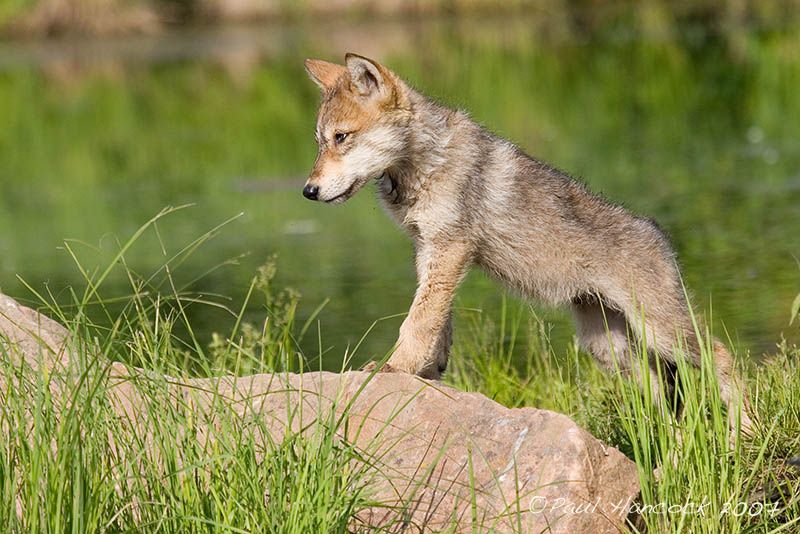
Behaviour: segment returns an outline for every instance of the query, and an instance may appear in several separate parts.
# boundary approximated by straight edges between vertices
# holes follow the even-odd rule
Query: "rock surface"
[[[379,374],[370,379],[365,372],[330,373],[316,372],[301,374],[254,375],[240,378],[228,377],[174,381],[174,394],[191,398],[200,411],[221,394],[241,416],[264,418],[273,437],[280,439],[289,424],[296,429],[302,424],[314,423],[318,415],[349,404],[348,439],[380,458],[381,477],[376,477],[378,500],[396,502],[399,510],[384,508],[368,511],[359,519],[375,526],[395,521],[400,508],[408,516],[408,531],[435,531],[457,519],[461,530],[469,531],[473,516],[497,531],[549,532],[592,533],[617,532],[623,529],[627,506],[639,492],[635,465],[617,450],[604,445],[564,415],[532,408],[508,409],[480,395],[458,391],[444,385],[403,374]],[[69,336],[64,327],[0,294],[0,341],[8,350],[0,351],[5,357],[24,359],[26,364],[38,369],[70,363]],[[113,385],[107,390],[115,410],[123,417],[143,418],[135,377],[147,372],[117,364],[109,365]],[[288,413],[296,414],[289,423]]]

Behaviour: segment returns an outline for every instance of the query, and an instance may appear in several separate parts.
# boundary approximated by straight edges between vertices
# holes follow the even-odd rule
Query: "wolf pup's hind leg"
[[[583,296],[573,300],[571,308],[576,324],[578,340],[584,350],[588,351],[601,365],[610,371],[628,374],[634,377],[642,390],[649,388],[653,402],[662,410],[667,410],[672,391],[671,383],[659,379],[658,371],[650,360],[645,371],[635,352],[639,344],[623,313],[604,304],[601,299],[591,296]],[[666,392],[663,386],[667,386]]]
[[[753,424],[749,416],[752,411],[748,397],[741,377],[737,371],[732,357],[723,343],[716,339],[712,342],[715,360],[715,368],[719,385],[721,400],[727,405],[730,428],[736,428],[737,419],[742,432],[746,434],[752,434]]]
[[[669,365],[674,365],[679,355],[685,356],[691,365],[698,368],[702,365],[702,351],[690,312],[689,304],[683,294],[681,285],[676,273],[674,282],[658,286],[641,282],[635,301],[632,296],[626,303],[626,315],[638,338],[645,340],[648,349]],[[748,414],[750,407],[741,377],[735,367],[731,356],[723,344],[715,339],[712,347],[714,367],[721,399],[727,407],[731,429],[735,429],[737,417],[742,430],[747,434],[751,431],[752,423]],[[658,287],[658,292],[647,291],[652,287]]]

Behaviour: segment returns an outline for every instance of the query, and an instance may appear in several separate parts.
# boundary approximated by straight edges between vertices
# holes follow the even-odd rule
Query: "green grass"
[[[371,499],[369,482],[377,477],[372,459],[341,436],[349,418],[333,409],[320,409],[318,423],[312,430],[296,428],[303,420],[302,405],[287,407],[285,434],[272,437],[267,420],[239,415],[224,405],[222,395],[210,381],[206,406],[193,397],[175,394],[174,385],[190,377],[214,377],[226,373],[249,373],[291,369],[301,361],[294,329],[295,294],[285,291],[273,291],[270,284],[275,271],[273,262],[265,265],[253,279],[251,290],[260,293],[269,312],[259,329],[240,320],[227,336],[215,335],[210,347],[202,347],[193,335],[184,308],[204,301],[175,287],[169,272],[210,235],[192,241],[159,269],[164,278],[155,283],[153,276],[138,276],[125,266],[125,253],[144,232],[153,230],[156,221],[172,211],[167,209],[132,236],[106,268],[90,272],[76,260],[77,269],[87,277],[84,290],[71,292],[73,306],[57,306],[51,296],[36,293],[40,306],[69,328],[73,356],[66,367],[53,366],[45,371],[20,361],[11,346],[1,344],[0,375],[2,394],[0,464],[0,529],[5,532],[100,532],[113,531],[176,532],[345,532],[360,526],[359,511],[384,505]],[[107,307],[101,295],[103,280],[117,267],[128,275],[132,292],[120,313],[97,323],[88,318],[87,307]],[[146,371],[129,375],[138,393],[131,411],[119,416],[113,406],[113,361],[140,366]],[[182,323],[184,335],[180,340],[174,330]],[[162,282],[172,289],[156,290]]]
[[[188,378],[307,368],[308,357],[300,352],[298,336],[320,335],[324,327],[312,320],[296,325],[297,294],[274,289],[275,263],[266,264],[253,279],[247,300],[263,299],[264,315],[260,323],[246,322],[238,310],[234,328],[205,346],[194,336],[186,307],[226,302],[176,287],[172,274],[214,231],[185,244],[154,273],[138,275],[126,266],[126,255],[139,237],[153,232],[166,210],[124,243],[108,266],[94,270],[76,261],[86,285],[71,291],[71,306],[31,287],[40,308],[69,327],[75,356],[69,368],[43,372],[18,364],[5,344],[0,362],[0,529],[5,532],[345,532],[362,529],[359,512],[392,504],[375,500],[373,488],[381,472],[371,446],[359,448],[341,436],[349,416],[323,409],[317,426],[303,432],[289,424],[279,439],[257,439],[270,434],[264,422],[238,416],[212,388],[206,410],[198,410],[190,400],[172,395],[170,383]],[[800,450],[800,351],[782,342],[768,362],[750,370],[748,384],[756,411],[756,435],[737,439],[733,450],[728,445],[727,419],[718,396],[708,350],[701,370],[691,371],[679,360],[685,416],[679,423],[663,413],[627,378],[603,372],[574,346],[564,354],[553,353],[546,325],[527,309],[504,305],[498,317],[486,317],[474,310],[458,310],[466,327],[458,334],[447,382],[458,388],[480,392],[507,406],[534,406],[567,413],[600,439],[618,447],[637,463],[643,494],[630,523],[631,531],[668,532],[796,532],[800,523],[800,472],[785,462]],[[108,367],[115,360],[147,369],[134,378],[142,401],[136,408],[147,418],[117,417],[108,400]],[[102,282],[116,270],[128,276],[131,292],[123,306],[106,307]],[[659,513],[658,505],[706,504],[702,513]],[[287,421],[302,421],[300,407],[288,409]],[[94,306],[102,313],[87,313]]]

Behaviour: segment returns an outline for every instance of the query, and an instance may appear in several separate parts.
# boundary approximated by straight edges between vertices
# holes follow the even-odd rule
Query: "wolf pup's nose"
[[[315,185],[306,185],[303,190],[303,194],[307,199],[314,200],[318,200],[319,187]]]

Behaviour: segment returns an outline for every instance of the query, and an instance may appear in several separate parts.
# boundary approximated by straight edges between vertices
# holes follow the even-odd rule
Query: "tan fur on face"
[[[361,56],[347,55],[346,67],[312,62],[308,72],[324,90],[316,127],[320,150],[308,183],[320,186],[320,201],[345,201],[370,179],[380,175],[379,195],[388,213],[415,241],[418,287],[389,364],[398,370],[436,379],[447,363],[450,345],[450,307],[460,280],[475,265],[523,296],[572,309],[581,345],[607,367],[635,373],[638,364],[632,361],[631,347],[646,343],[656,377],[661,366],[674,368],[676,359],[684,353],[694,365],[700,365],[700,351],[675,255],[665,234],[651,221],[635,215],[595,194],[571,177],[532,157],[473,122],[465,113],[443,107],[415,91],[385,67]],[[720,342],[713,344],[721,395],[734,419],[740,402],[747,406],[745,394],[728,352]],[[337,146],[332,139],[336,132],[353,132],[349,142]],[[665,392],[653,390],[657,402],[663,402]],[[742,413],[742,428],[750,426],[746,413]]]

